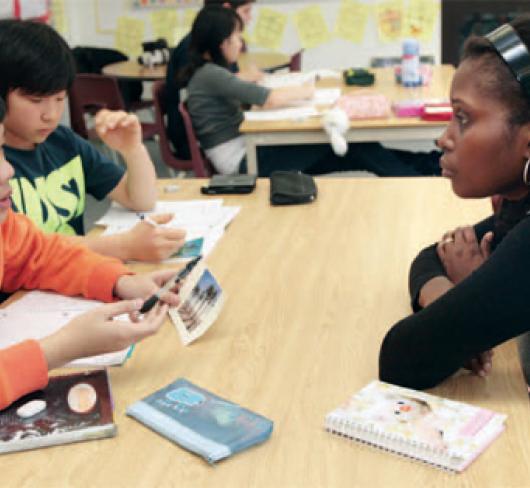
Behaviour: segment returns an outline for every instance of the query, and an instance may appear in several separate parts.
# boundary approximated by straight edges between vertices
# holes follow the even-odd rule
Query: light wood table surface
[[[323,129],[320,117],[313,117],[300,121],[243,121],[239,130],[245,135],[248,172],[256,174],[258,166],[256,151],[257,146],[299,144],[329,144],[329,138]],[[414,88],[406,88],[395,83],[394,68],[376,68],[372,69],[376,76],[375,85],[367,88],[347,86],[340,80],[323,80],[317,83],[317,87],[340,87],[345,95],[359,92],[384,94],[391,102],[415,99],[449,99],[450,86],[454,72],[454,67],[450,65],[433,66],[433,76],[430,85]],[[400,118],[393,116],[383,119],[352,120],[348,132],[344,135],[349,142],[420,140],[434,141],[444,130],[446,122],[427,122],[417,118]]]
[[[496,350],[493,373],[487,380],[466,374],[449,380],[432,392],[509,414],[506,431],[463,474],[453,475],[336,437],[323,430],[324,415],[377,376],[378,350],[387,328],[410,312],[407,290],[408,265],[420,248],[440,237],[444,230],[479,220],[490,212],[488,201],[465,201],[455,198],[447,181],[440,179],[329,179],[318,179],[319,195],[314,204],[290,207],[271,207],[268,202],[268,181],[260,180],[253,195],[224,197],[225,205],[239,205],[243,207],[207,261],[228,296],[222,315],[206,335],[188,347],[181,346],[175,329],[168,321],[157,335],[139,344],[126,366],[110,369],[118,437],[0,456],[1,487],[256,487],[265,488],[288,487],[521,487],[530,484],[530,414],[527,396],[513,341]],[[272,437],[264,444],[233,456],[213,467],[123,414],[127,406],[182,376],[215,393],[269,417],[275,423]],[[198,188],[204,181],[178,180],[181,190],[176,194],[161,193],[162,197],[201,198]]]
[[[153,81],[166,78],[167,65],[157,66],[150,68],[142,65],[136,61],[130,60],[110,64],[105,66],[102,70],[103,74],[116,77],[115,78],[142,81]],[[251,66],[255,66],[261,69],[274,69],[275,67],[282,66],[289,63],[290,58],[287,54],[272,52],[247,52],[241,54],[238,63],[242,70],[249,68]]]
[[[144,66],[137,62],[138,61],[124,61],[108,64],[101,69],[103,74],[115,77],[119,79],[141,81],[154,81],[166,78],[167,65],[163,65],[151,67]]]

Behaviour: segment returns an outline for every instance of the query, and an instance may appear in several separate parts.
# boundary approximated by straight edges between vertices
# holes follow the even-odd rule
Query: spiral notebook
[[[429,394],[377,381],[373,381],[340,406],[327,415],[325,421],[325,428],[330,432],[444,469],[459,473],[468,467],[497,437],[504,429],[505,415],[471,405],[442,398]]]

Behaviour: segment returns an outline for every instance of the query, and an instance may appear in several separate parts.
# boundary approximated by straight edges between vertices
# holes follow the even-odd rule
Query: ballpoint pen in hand
[[[156,228],[157,227],[160,225],[152,219],[149,215],[139,213],[137,214],[141,221],[145,222],[151,225]]]
[[[140,313],[143,314],[151,310],[160,299],[166,293],[175,286],[183,279],[189,274],[202,257],[203,256],[198,256],[186,264],[186,266],[173,277],[169,279],[165,285],[161,287],[158,291],[146,300],[140,310]]]

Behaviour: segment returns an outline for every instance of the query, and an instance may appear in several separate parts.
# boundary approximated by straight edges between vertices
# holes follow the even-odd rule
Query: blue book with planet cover
[[[273,422],[266,418],[234,403],[221,398],[180,377],[174,382],[128,407],[126,413],[181,446],[199,455],[209,462],[213,463],[240,451],[265,441],[269,438],[273,428]]]

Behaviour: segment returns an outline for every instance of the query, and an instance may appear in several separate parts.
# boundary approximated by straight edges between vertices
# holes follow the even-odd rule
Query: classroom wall
[[[144,20],[145,26],[144,39],[151,39],[155,37],[151,21],[151,14],[155,9],[133,9],[130,0],[62,0],[65,14],[64,35],[72,45],[87,45],[107,47],[115,47],[115,28],[118,17],[123,15]],[[361,43],[355,43],[337,38],[332,34],[331,39],[316,47],[305,49],[303,57],[303,69],[307,70],[319,68],[344,68],[354,66],[368,66],[372,56],[399,56],[401,52],[401,41],[386,43],[379,39],[374,13],[368,15],[365,34]],[[294,14],[309,6],[319,5],[327,26],[331,32],[335,27],[341,3],[333,0],[317,2],[299,0],[295,1],[259,0],[254,9],[254,19],[248,30],[252,35],[260,9],[267,8],[287,15],[287,21],[282,42],[278,50],[288,54],[294,53],[302,47],[294,21]],[[431,41],[421,41],[421,54],[432,54],[438,62],[441,58],[441,26],[440,15],[438,15]],[[376,0],[359,0],[363,4],[375,9]],[[99,22],[95,14],[97,2],[99,9]],[[179,9],[179,16],[183,17],[183,12],[190,9]],[[259,50],[261,48],[250,43],[251,49]],[[188,30],[184,24],[181,28],[182,34]],[[425,0],[433,2],[439,7],[439,0]],[[195,0],[188,0],[189,4]]]

